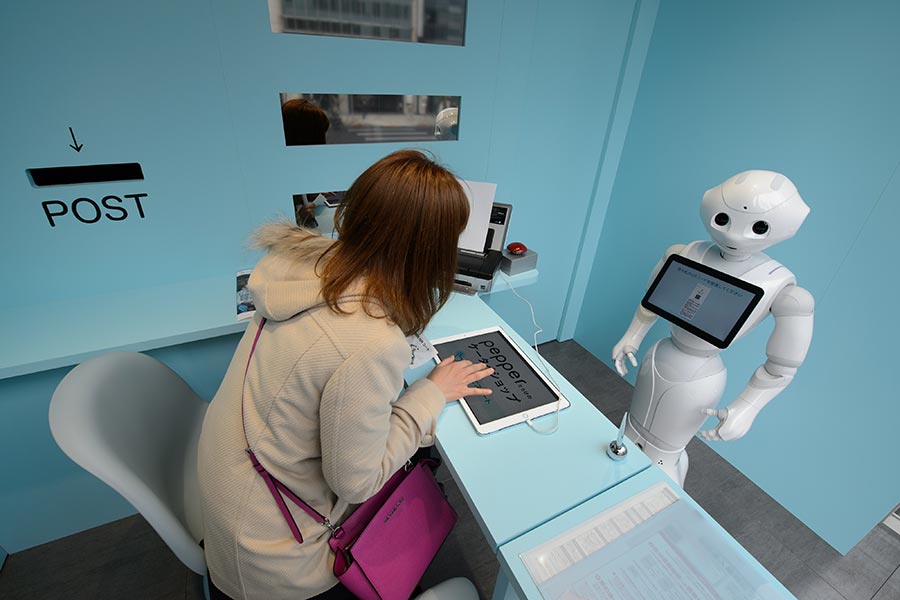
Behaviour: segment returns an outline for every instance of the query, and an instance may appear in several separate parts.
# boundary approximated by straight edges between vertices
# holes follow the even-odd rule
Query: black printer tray
[[[480,255],[463,252],[458,252],[457,261],[457,273],[469,276],[488,280],[492,279],[494,274],[499,266],[502,257],[501,252],[494,250],[488,250],[484,255]]]

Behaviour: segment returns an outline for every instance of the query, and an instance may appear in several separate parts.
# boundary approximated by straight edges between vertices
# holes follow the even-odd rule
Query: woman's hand
[[[487,395],[492,393],[492,389],[476,387],[469,387],[470,384],[492,374],[495,370],[482,363],[473,363],[468,360],[456,361],[454,357],[448,357],[441,361],[427,377],[443,391],[446,402],[457,400],[464,396]]]

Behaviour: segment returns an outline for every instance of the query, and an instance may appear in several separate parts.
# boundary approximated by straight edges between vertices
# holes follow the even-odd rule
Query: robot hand
[[[739,397],[727,407],[723,409],[702,409],[705,415],[719,418],[719,423],[712,429],[701,430],[699,434],[707,441],[731,441],[743,437],[750,429],[760,409],[747,402],[744,398]]]
[[[638,365],[635,355],[643,340],[657,318],[655,314],[639,306],[628,328],[622,337],[612,350],[612,357],[618,374],[623,377],[629,372],[625,363],[626,356],[634,368]]]
[[[627,336],[621,339],[615,346],[612,351],[612,357],[617,371],[619,375],[624,377],[629,372],[625,363],[626,356],[634,368],[638,366],[635,356],[638,348],[628,343]]]

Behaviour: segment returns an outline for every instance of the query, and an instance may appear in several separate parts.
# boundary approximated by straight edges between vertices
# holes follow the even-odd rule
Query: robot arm
[[[638,365],[635,355],[645,336],[657,319],[657,315],[639,305],[629,326],[625,333],[612,350],[612,357],[616,369],[620,376],[625,376],[628,371],[625,361],[626,357],[634,368]],[[672,254],[680,253],[686,246],[682,244],[678,244],[669,247],[655,267],[648,283],[654,280],[668,257]]]
[[[726,409],[704,409],[704,414],[717,417],[720,421],[715,428],[701,431],[700,435],[707,440],[728,441],[738,439],[747,433],[758,413],[792,381],[794,375],[805,358],[811,341],[813,328],[814,299],[808,291],[795,285],[790,285],[783,289],[776,298],[771,308],[775,321],[775,327],[766,347],[767,360],[765,364],[756,369],[747,386]]]

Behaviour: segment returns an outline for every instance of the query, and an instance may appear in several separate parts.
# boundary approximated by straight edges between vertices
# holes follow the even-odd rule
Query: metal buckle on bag
[[[332,537],[337,538],[343,534],[343,530],[341,526],[335,526],[327,517],[323,517],[323,525],[330,530]]]

